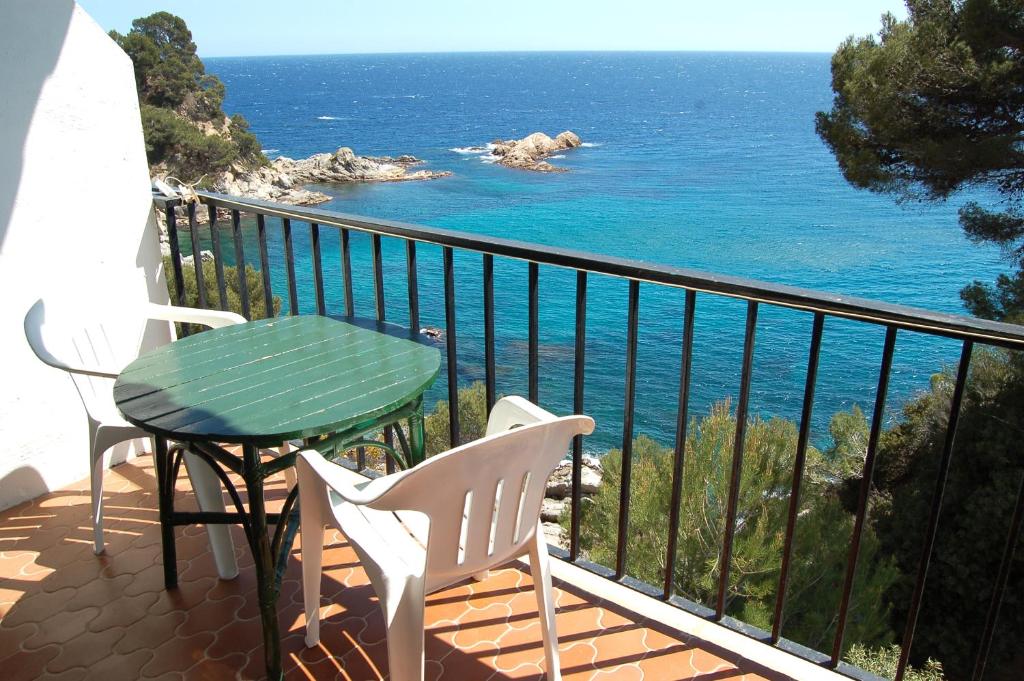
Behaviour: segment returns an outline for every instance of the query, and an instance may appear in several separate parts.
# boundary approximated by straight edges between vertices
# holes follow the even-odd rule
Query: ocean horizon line
[[[547,49],[533,50],[442,50],[425,51],[421,50],[403,51],[310,53],[247,54],[243,55],[198,55],[202,59],[253,59],[299,57],[359,57],[404,56],[489,55],[540,55],[549,54],[553,55],[588,54],[596,55],[615,54],[633,54],[637,55],[670,54],[744,55],[769,55],[832,56],[830,51],[773,50],[744,50],[740,49],[720,50],[685,49],[675,50],[641,49],[571,49],[567,50]]]

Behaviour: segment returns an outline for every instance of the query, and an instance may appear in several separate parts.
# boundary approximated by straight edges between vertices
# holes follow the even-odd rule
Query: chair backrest
[[[147,317],[142,306],[124,305],[116,308],[92,301],[90,302],[70,298],[39,300],[28,311],[24,320],[26,340],[37,357],[46,364],[67,371],[74,381],[86,409],[93,418],[99,420],[113,410],[112,391],[113,379],[96,374],[117,373],[138,355],[147,331]],[[148,336],[147,341],[156,344],[170,341],[173,332],[167,322],[162,322],[159,329],[149,329],[160,337]]]
[[[589,416],[573,415],[526,425],[474,441],[427,460],[402,475],[401,479],[368,506],[380,510],[406,510],[425,514],[430,522],[427,544],[426,579],[428,591],[450,584],[523,554],[525,545],[536,532],[547,480],[557,463],[563,459],[573,436],[592,432],[595,423]]]

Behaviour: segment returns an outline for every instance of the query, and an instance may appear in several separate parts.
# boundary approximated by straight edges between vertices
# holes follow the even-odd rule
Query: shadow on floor
[[[263,652],[252,562],[240,528],[233,529],[241,574],[233,581],[218,580],[202,527],[178,530],[179,588],[164,591],[154,475],[148,456],[110,470],[105,484],[107,554],[93,556],[86,481],[0,513],[0,666],[7,681],[23,679],[254,679],[263,678]],[[682,635],[556,580],[557,618],[562,675],[567,679],[692,679],[702,681],[738,679],[782,681],[788,677],[750,664],[704,641]],[[539,625],[529,571],[507,567],[482,582],[468,582],[427,597],[426,679],[544,679]],[[300,566],[296,548],[282,584],[278,610],[287,679],[386,679],[387,653],[384,623],[374,593],[345,539],[330,531],[325,538],[321,645],[305,648]],[[273,481],[266,488],[271,511],[285,499],[284,481]],[[195,506],[183,480],[176,504],[183,511]]]

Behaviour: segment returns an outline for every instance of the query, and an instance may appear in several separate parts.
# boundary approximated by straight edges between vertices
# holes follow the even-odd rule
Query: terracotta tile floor
[[[240,529],[234,537],[242,574],[232,582],[217,579],[203,529],[190,527],[178,534],[180,588],[166,592],[163,587],[154,479],[150,456],[111,469],[105,479],[107,555],[93,556],[86,481],[0,513],[0,678],[10,681],[25,679],[261,679],[263,660],[252,565]],[[697,639],[674,633],[557,580],[557,620],[562,673],[566,679],[688,679],[714,681],[790,678],[753,665]],[[509,566],[482,582],[457,586],[428,598],[426,637],[426,679],[542,679],[540,636],[529,572]],[[283,584],[279,608],[287,679],[386,679],[387,661],[384,624],[371,588],[345,538],[331,533],[325,557],[323,643],[315,649],[304,648],[299,563],[293,559]],[[182,481],[178,507],[189,508],[192,498]],[[270,486],[270,498],[283,498],[283,481]]]

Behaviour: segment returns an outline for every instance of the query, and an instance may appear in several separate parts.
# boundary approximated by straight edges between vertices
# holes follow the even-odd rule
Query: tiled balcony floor
[[[91,551],[87,481],[0,513],[0,677],[8,681],[27,679],[261,679],[263,659],[252,563],[240,530],[234,536],[242,574],[231,582],[217,579],[204,530],[193,527],[178,533],[180,588],[164,591],[151,457],[143,457],[111,469],[106,476],[107,554],[97,557]],[[670,630],[556,579],[558,631],[562,673],[566,679],[687,679],[715,681],[787,678],[702,641]],[[542,679],[539,625],[528,571],[513,566],[495,572],[484,582],[461,585],[428,597],[426,636],[427,680]],[[304,648],[300,569],[294,557],[283,584],[279,608],[287,679],[385,679],[387,659],[383,619],[364,573],[343,537],[331,534],[325,556],[323,641],[317,649]],[[178,506],[185,509],[192,504],[186,481],[181,483]],[[283,498],[283,481],[269,487],[271,498]]]

